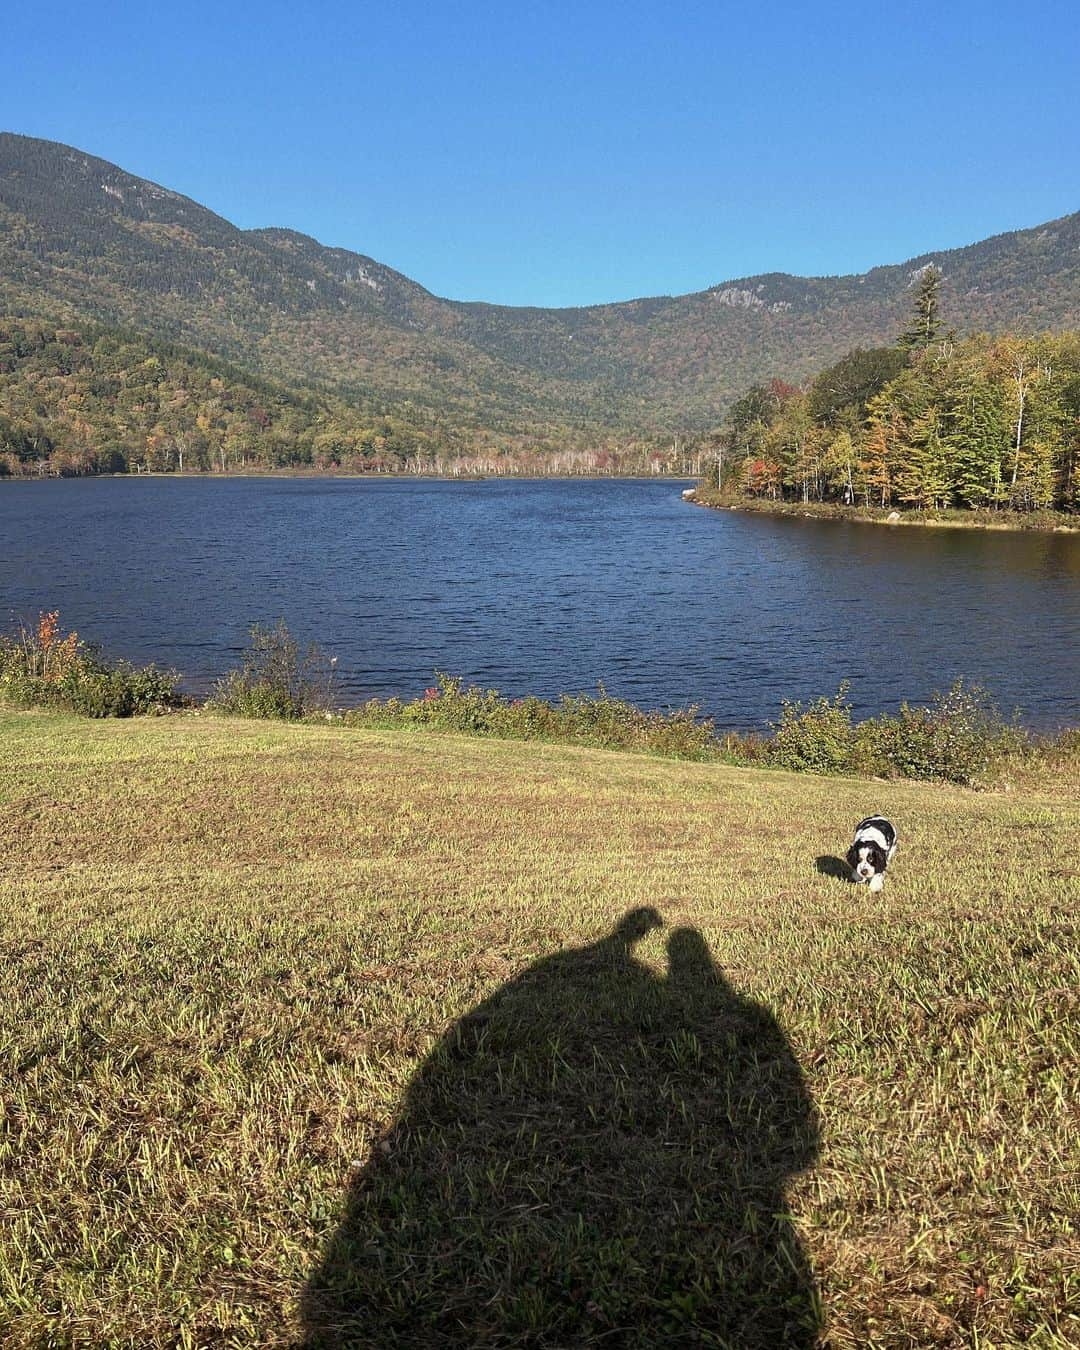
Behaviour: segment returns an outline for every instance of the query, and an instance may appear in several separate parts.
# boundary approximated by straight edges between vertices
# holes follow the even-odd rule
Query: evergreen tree
[[[928,347],[935,341],[941,327],[939,315],[939,296],[942,274],[934,265],[923,268],[917,296],[909,325],[898,338],[897,345],[900,349],[911,352]]]
[[[944,446],[940,437],[936,412],[931,408],[916,420],[912,425],[904,459],[897,469],[895,477],[897,494],[900,500],[921,509],[932,509],[947,502],[950,494],[950,487]]]
[[[946,445],[953,467],[953,477],[957,496],[964,505],[975,508],[1000,502],[1002,497],[1002,463],[1008,448],[1008,431],[1003,404],[999,392],[978,369],[969,369],[965,371],[949,411]]]

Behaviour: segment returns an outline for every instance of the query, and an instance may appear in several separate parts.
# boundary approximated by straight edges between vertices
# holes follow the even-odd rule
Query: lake
[[[699,704],[725,727],[756,727],[776,715],[782,698],[816,698],[848,678],[859,715],[925,699],[960,675],[987,683],[1007,711],[1018,705],[1035,727],[1080,723],[1080,536],[898,528],[709,511],[682,503],[683,483],[668,480],[504,481],[145,478],[0,483],[0,623],[30,621],[47,608],[110,655],[175,667],[198,694],[236,662],[251,624],[285,618],[295,636],[316,640],[337,657],[339,699],[351,703],[373,694],[418,695],[441,669],[513,695],[606,689],[645,707]]]

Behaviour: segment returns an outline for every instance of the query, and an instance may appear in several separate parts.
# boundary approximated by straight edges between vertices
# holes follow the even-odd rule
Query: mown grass
[[[118,724],[52,713],[0,713],[0,1065],[0,1339],[6,1345],[226,1346],[805,1345],[858,1346],[1080,1344],[1080,1120],[1078,1116],[1080,807],[1075,788],[998,794],[687,763],[574,747],[185,716]],[[901,850],[880,896],[833,875],[855,820],[884,810],[901,829]]]

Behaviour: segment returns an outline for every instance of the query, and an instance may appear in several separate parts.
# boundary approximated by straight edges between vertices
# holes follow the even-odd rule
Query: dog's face
[[[887,864],[886,852],[876,843],[871,841],[863,841],[852,845],[847,854],[847,861],[858,881],[869,881],[875,876],[883,873]]]

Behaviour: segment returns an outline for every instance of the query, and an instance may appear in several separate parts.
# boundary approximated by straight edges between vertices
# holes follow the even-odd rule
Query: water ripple
[[[296,635],[317,640],[338,657],[339,687],[349,699],[388,693],[414,695],[431,683],[436,667],[517,694],[608,689],[651,707],[697,703],[727,726],[756,726],[775,716],[781,697],[813,698],[850,677],[856,711],[866,713],[924,699],[960,674],[988,683],[1006,707],[1020,706],[1036,725],[1080,720],[1080,539],[1074,536],[912,530],[701,511],[681,503],[679,483],[660,481],[421,483],[399,481],[124,479],[0,485],[0,623],[29,618],[48,607],[114,655],[177,666],[198,693],[234,663],[251,623],[284,617]]]

